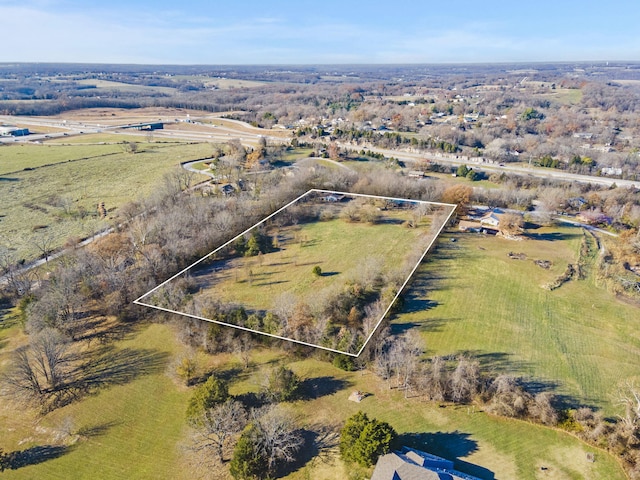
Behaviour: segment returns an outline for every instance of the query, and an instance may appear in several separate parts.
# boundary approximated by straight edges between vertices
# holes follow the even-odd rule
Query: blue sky
[[[52,62],[213,64],[410,63],[624,60],[640,61],[640,0],[563,1],[479,0],[474,1],[390,0],[351,1],[347,0],[299,1],[131,0],[82,1],[74,0],[0,0],[0,37],[4,46],[0,49],[0,62]]]

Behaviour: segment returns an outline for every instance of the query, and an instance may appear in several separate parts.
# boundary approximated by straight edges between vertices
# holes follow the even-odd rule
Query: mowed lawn
[[[19,411],[7,411],[5,407],[0,409],[2,447],[9,451],[60,444],[60,438],[70,444],[67,450],[59,451],[49,459],[14,470],[4,471],[2,479],[125,479],[190,478],[184,471],[182,446],[186,428],[185,413],[190,391],[174,383],[166,374],[167,364],[179,348],[171,329],[162,325],[149,325],[130,333],[125,340],[118,342],[115,358],[121,359],[108,367],[114,369],[113,385],[106,387],[96,394],[59,409],[41,418]],[[65,436],[65,430],[71,432],[71,437]],[[125,365],[125,358],[131,364]]]
[[[268,310],[273,307],[274,299],[285,292],[290,292],[305,302],[312,302],[314,296],[324,289],[336,284],[343,285],[349,280],[356,278],[358,270],[370,259],[376,259],[383,272],[399,267],[407,255],[428,232],[426,221],[418,228],[407,228],[400,224],[384,223],[372,225],[365,223],[349,223],[341,218],[327,221],[319,221],[282,229],[277,232],[279,247],[278,251],[254,257],[232,259],[225,264],[223,271],[213,272],[208,267],[205,275],[199,275],[197,268],[192,274],[202,289],[202,293],[229,302],[241,304],[248,309]],[[317,265],[322,269],[322,276],[315,276],[311,270]],[[399,219],[410,214],[403,212],[397,214]]]
[[[288,366],[304,379],[304,383],[314,398],[293,402],[289,407],[303,427],[313,431],[332,426],[337,433],[347,418],[360,410],[375,418],[389,422],[398,432],[402,442],[455,461],[456,469],[488,480],[567,479],[626,479],[620,466],[613,457],[585,444],[567,433],[520,421],[491,416],[474,407],[448,405],[443,408],[436,403],[426,402],[418,398],[405,399],[403,393],[395,389],[389,390],[385,383],[369,372],[344,372],[324,362],[310,359],[290,362]],[[335,448],[330,449],[286,477],[292,480],[314,479],[327,480],[350,478],[369,478],[371,470],[360,471],[361,476],[354,475],[354,467],[344,466]],[[259,370],[232,385],[231,392],[235,394],[257,390],[265,373]],[[359,404],[347,400],[353,389],[370,394]],[[317,438],[327,446],[337,441],[337,436],[321,434]],[[596,454],[596,462],[590,462],[587,458],[588,453]]]
[[[394,324],[412,323],[423,333],[430,355],[445,355],[469,352],[479,358],[486,368],[523,374],[552,388],[556,393],[569,396],[572,403],[599,406],[609,413],[615,413],[615,396],[618,386],[624,381],[638,379],[640,360],[640,309],[616,299],[612,294],[597,286],[591,276],[584,280],[573,280],[551,292],[540,287],[562,274],[569,263],[576,263],[583,231],[573,227],[535,231],[537,238],[518,242],[492,237],[483,238],[469,234],[452,234],[458,242],[441,241],[437,251],[429,257],[408,294],[407,311],[396,318]],[[551,260],[553,265],[548,271],[536,265],[533,260]],[[509,259],[508,252],[527,254],[527,260]]]
[[[53,247],[59,247],[70,237],[88,236],[101,225],[96,215],[98,203],[103,202],[110,213],[124,204],[147,195],[161,184],[163,176],[171,171],[179,171],[179,162],[205,157],[211,148],[204,144],[143,144],[137,154],[124,153],[118,145],[39,146],[24,152],[32,152],[41,163],[63,162],[64,158],[74,159],[90,157],[80,161],[66,162],[0,177],[0,244],[14,247],[17,258],[31,259],[40,253],[33,242],[40,235],[51,235],[54,239]],[[46,157],[47,150],[56,153],[55,157]],[[83,209],[88,213],[83,219],[79,212]],[[98,156],[101,152],[112,155]],[[6,150],[0,148],[0,156]]]
[[[235,372],[230,381],[230,393],[234,395],[259,391],[268,370],[283,361],[302,378],[305,398],[283,406],[291,411],[301,428],[321,433],[314,437],[323,447],[319,457],[310,460],[311,447],[300,453],[301,463],[287,478],[293,480],[363,478],[372,471],[343,465],[335,447],[338,433],[346,418],[360,410],[375,418],[389,422],[401,435],[401,441],[456,461],[456,468],[486,480],[555,479],[595,479],[621,480],[626,477],[614,459],[563,432],[518,421],[492,417],[472,407],[441,406],[415,398],[405,399],[401,391],[388,389],[386,384],[369,372],[344,372],[325,362],[313,359],[297,359],[278,350],[257,348],[252,354],[250,369],[242,370],[234,358],[224,355],[204,359],[201,368]],[[176,342],[173,329],[165,325],[151,324],[135,328],[116,344],[116,352],[127,352],[131,361],[122,372],[123,378],[95,394],[39,418],[22,409],[8,410],[0,407],[1,446],[10,451],[60,444],[60,435],[70,446],[47,459],[4,473],[2,479],[94,479],[209,478],[195,467],[193,455],[186,448],[189,444],[185,418],[186,405],[192,392],[167,377],[168,366],[183,348]],[[346,400],[354,389],[369,394],[360,405]],[[587,460],[587,453],[595,453],[597,461],[593,463]],[[0,346],[0,359],[9,346]]]

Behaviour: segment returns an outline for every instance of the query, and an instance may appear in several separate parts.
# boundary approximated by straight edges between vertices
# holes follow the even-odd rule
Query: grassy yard
[[[407,311],[394,320],[394,324],[414,324],[423,334],[431,355],[444,355],[470,352],[480,358],[487,368],[512,371],[545,383],[575,403],[599,406],[612,414],[616,387],[624,380],[637,379],[640,360],[640,317],[638,308],[621,302],[595,284],[592,278],[571,281],[552,292],[540,287],[561,275],[569,263],[576,261],[582,236],[580,228],[563,227],[558,229],[543,229],[533,232],[535,238],[519,242],[492,237],[481,237],[470,234],[452,234],[459,240],[455,243],[441,241],[435,254],[430,256],[408,295]],[[533,260],[550,260],[553,265],[548,271],[536,265]],[[525,253],[526,260],[509,259],[508,252]]]
[[[288,365],[305,380],[305,388],[312,392],[311,399],[294,402],[290,407],[305,428],[316,430],[321,426],[332,428],[337,432],[346,418],[360,410],[371,416],[388,422],[400,433],[402,443],[414,446],[455,461],[457,469],[483,479],[518,480],[547,478],[560,479],[625,479],[625,475],[614,458],[587,445],[566,433],[515,420],[493,417],[473,407],[441,406],[414,398],[405,399],[401,391],[387,389],[385,384],[370,373],[365,374],[344,372],[326,363],[315,360],[300,360]],[[286,477],[292,480],[319,479],[369,478],[355,474],[354,468],[345,466],[334,448],[323,452],[321,456],[310,461]],[[235,394],[257,391],[264,373],[259,369],[248,376],[242,375],[230,391]],[[349,402],[347,398],[354,389],[371,394],[359,404]],[[323,439],[326,447],[336,442],[338,436],[329,434]],[[587,453],[595,453],[597,461],[592,463],[587,460]],[[370,470],[358,472],[370,475]]]
[[[171,330],[163,325],[149,325],[129,333],[126,338],[118,343],[115,358],[119,358],[121,366],[108,365],[106,369],[113,368],[112,385],[91,396],[39,418],[22,412],[7,412],[5,408],[0,408],[2,446],[9,451],[20,450],[47,445],[68,445],[67,447],[51,448],[38,463],[36,454],[32,464],[15,470],[4,472],[2,479],[64,478],[85,479],[117,479],[190,478],[184,471],[181,459],[183,454],[181,447],[186,425],[184,414],[190,391],[178,386],[165,374],[166,364],[179,348]]]
[[[380,259],[382,271],[389,271],[402,264],[403,260],[419,240],[427,234],[426,222],[419,228],[407,228],[399,224],[410,216],[406,211],[388,213],[389,219],[395,216],[398,223],[382,223],[374,225],[363,223],[349,223],[341,219],[314,222],[277,230],[279,250],[256,257],[242,257],[229,260],[219,272],[212,272],[210,268],[194,271],[194,276],[206,295],[212,295],[226,302],[239,303],[250,309],[268,310],[272,308],[274,299],[284,292],[290,292],[307,302],[312,303],[315,296],[324,289],[336,284],[343,284],[355,276],[358,270],[368,258]],[[320,277],[313,274],[312,269],[317,265],[321,267],[323,273]]]
[[[109,212],[141,196],[147,195],[160,184],[164,175],[171,170],[178,169],[179,162],[206,156],[210,149],[208,144],[141,144],[137,154],[124,153],[119,145],[37,146],[15,146],[2,148],[0,154],[9,154],[10,169],[20,165],[34,169],[0,177],[0,244],[12,245],[18,258],[31,259],[39,253],[34,244],[35,236],[46,234],[54,238],[53,247],[61,246],[70,236],[87,236],[100,225],[95,215],[97,203],[104,202]],[[51,163],[55,165],[44,167],[40,165]],[[66,162],[70,159],[79,161]],[[83,218],[82,211],[87,212]]]
[[[281,162],[288,164],[293,164],[295,161],[309,157],[314,150],[311,148],[293,148],[295,149],[288,150],[282,155]]]

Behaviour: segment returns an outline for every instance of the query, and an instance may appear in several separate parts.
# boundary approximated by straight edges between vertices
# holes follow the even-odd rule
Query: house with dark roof
[[[394,451],[379,458],[372,476],[370,480],[481,480],[476,477],[454,470],[454,462],[425,452],[407,447],[402,447],[401,451]]]

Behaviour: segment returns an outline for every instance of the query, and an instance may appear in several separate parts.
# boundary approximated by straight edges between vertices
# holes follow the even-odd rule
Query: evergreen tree
[[[230,463],[230,473],[235,480],[251,480],[264,478],[268,471],[268,463],[266,458],[260,451],[257,439],[258,433],[254,425],[250,424],[245,429],[241,435],[234,449],[233,457]]]
[[[190,400],[187,410],[187,417],[189,421],[197,423],[205,411],[217,405],[225,402],[229,397],[227,384],[222,380],[215,377],[215,375],[211,375],[206,382],[198,386]]]
[[[369,419],[367,415],[362,412],[358,412],[347,420],[341,432],[340,445],[340,452],[344,460],[348,462],[354,462],[364,466],[369,466],[374,464],[379,456],[388,453],[392,444],[396,437],[396,432],[388,423],[379,421],[376,419]]]

